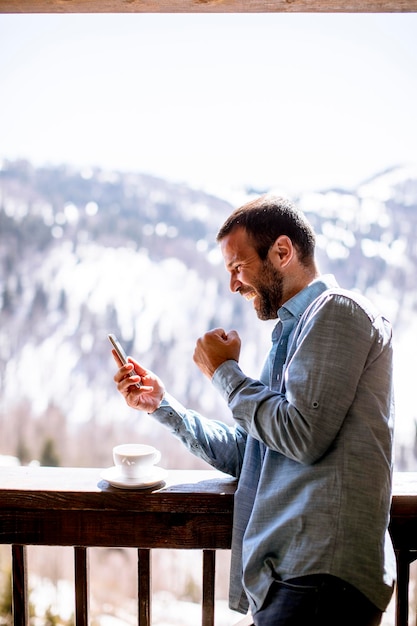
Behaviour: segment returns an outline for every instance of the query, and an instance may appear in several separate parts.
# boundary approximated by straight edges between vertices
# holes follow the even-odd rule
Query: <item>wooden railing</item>
[[[14,626],[29,626],[26,555],[26,545],[73,546],[75,569],[75,626],[89,626],[89,610],[88,547],[135,547],[138,551],[138,626],[151,626],[151,611],[152,585],[150,551],[154,548],[185,549],[198,549],[203,551],[203,569],[202,626],[214,626],[214,600],[215,550],[230,548],[234,493],[236,484],[233,479],[214,471],[170,471],[165,484],[152,490],[125,490],[114,488],[100,478],[100,469],[60,468],[16,467],[0,469],[0,543],[12,545],[13,609]],[[396,626],[408,626],[408,605],[409,565],[417,556],[417,473],[395,474],[391,527],[398,563],[398,582],[396,596]]]

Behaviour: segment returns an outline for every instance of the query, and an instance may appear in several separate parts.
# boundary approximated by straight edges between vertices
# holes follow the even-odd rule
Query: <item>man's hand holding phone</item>
[[[115,361],[119,368],[114,378],[118,390],[124,397],[126,402],[130,407],[150,413],[154,412],[160,405],[165,393],[165,388],[162,382],[153,372],[145,369],[131,357],[127,357],[123,351],[120,355],[120,343],[118,346],[119,350],[116,350],[113,341],[109,338],[113,345],[112,353]]]

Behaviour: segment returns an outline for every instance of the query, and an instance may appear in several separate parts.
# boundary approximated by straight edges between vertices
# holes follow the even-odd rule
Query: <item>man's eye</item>
[[[236,267],[235,265],[235,271],[238,273],[240,273],[241,269],[241,265],[237,265]]]

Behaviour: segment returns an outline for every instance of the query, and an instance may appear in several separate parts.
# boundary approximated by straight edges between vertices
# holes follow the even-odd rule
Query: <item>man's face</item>
[[[276,319],[277,311],[283,302],[283,278],[281,272],[276,268],[268,257],[262,261],[243,228],[237,228],[223,239],[220,244],[226,267],[230,274],[230,289],[234,292],[238,292],[248,300],[252,300],[256,312],[260,320]]]

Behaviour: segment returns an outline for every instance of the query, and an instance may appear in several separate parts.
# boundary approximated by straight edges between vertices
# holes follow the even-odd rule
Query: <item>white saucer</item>
[[[101,477],[113,486],[125,489],[146,489],[161,483],[167,475],[167,470],[157,466],[154,466],[151,473],[145,476],[134,478],[127,478],[121,475],[119,470],[115,465],[102,471]]]

